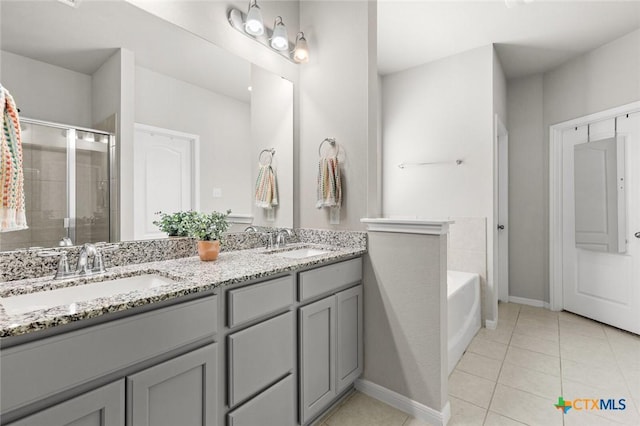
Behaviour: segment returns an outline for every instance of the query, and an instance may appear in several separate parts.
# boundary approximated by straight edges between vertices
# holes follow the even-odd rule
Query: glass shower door
[[[83,244],[87,242],[110,241],[110,230],[109,209],[110,205],[109,188],[109,135],[77,130],[75,137],[75,219],[75,237],[73,241],[75,245]]]

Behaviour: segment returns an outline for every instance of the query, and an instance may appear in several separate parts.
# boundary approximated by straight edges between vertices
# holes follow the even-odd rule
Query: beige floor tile
[[[636,426],[640,424],[640,415],[634,402],[628,397],[628,393],[620,394],[616,394],[610,391],[576,382],[568,380],[563,380],[563,395],[566,400],[579,398],[592,399],[613,399],[617,400],[624,397],[626,401],[626,409],[617,411],[607,410],[596,410],[587,412],[614,422]],[[606,387],[606,384],[601,387]]]
[[[500,384],[498,384],[489,410],[531,426],[563,426],[562,412],[553,407],[553,401],[546,398],[544,398]]]
[[[467,351],[475,353],[483,356],[501,361],[503,361],[507,351],[508,346],[504,344],[498,342],[492,341],[476,336],[472,341],[467,350]]]
[[[560,376],[560,360],[558,357],[546,355],[541,353],[519,348],[514,346],[510,346],[505,359],[505,363],[510,363],[518,366],[527,368],[547,374],[558,376]]]
[[[622,374],[615,365],[608,364],[609,368],[601,368],[586,364],[573,361],[566,359],[562,359],[562,378],[580,383],[617,394],[627,394],[628,390],[625,379]]]
[[[559,342],[559,333],[557,329],[542,327],[524,322],[522,322],[519,320],[514,330],[514,333],[530,336],[546,340],[550,340],[555,342]]]
[[[465,401],[450,396],[451,410],[451,418],[447,426],[482,426],[487,412],[486,408],[482,408]]]
[[[498,310],[500,315],[506,314],[509,313],[515,314],[519,313],[520,310],[523,305],[518,304],[514,303],[507,303],[499,302],[498,305]]]
[[[561,358],[583,363],[597,367],[610,364],[615,365],[615,358],[610,346],[606,339],[591,338],[586,336],[571,334],[561,334],[560,347]]]
[[[492,330],[485,328],[480,329],[476,336],[486,340],[495,341],[504,344],[509,344],[513,330],[514,325],[504,324],[500,323],[496,329]]]
[[[559,345],[557,342],[514,333],[511,340],[510,345],[552,356],[559,356]]]
[[[566,333],[583,335],[592,338],[606,339],[608,337],[605,335],[604,328],[600,324],[594,321],[589,322],[569,321],[560,321],[559,324],[561,334]]]
[[[449,377],[449,395],[481,407],[486,408],[489,406],[495,385],[495,382],[473,375],[455,369]]]
[[[622,374],[624,378],[628,388],[637,405],[640,405],[640,371],[630,370],[622,370]]]
[[[553,399],[560,395],[562,391],[561,386],[561,381],[560,377],[546,374],[525,368],[519,367],[508,363],[503,365],[498,381],[499,383],[546,398]]]
[[[502,363],[498,360],[493,359],[471,352],[466,352],[461,359],[456,367],[457,370],[463,371],[496,382],[498,377]]]
[[[553,319],[541,317],[528,316],[520,314],[516,325],[520,325],[548,330],[551,332],[557,332],[558,328],[558,319]]]
[[[409,416],[402,412],[379,401],[361,393],[356,393],[348,402],[344,404],[331,416],[324,422],[329,426],[402,426],[405,421]]]
[[[593,414],[588,412],[578,412],[571,410],[566,414],[564,416],[564,426],[620,426],[621,423],[612,421],[602,417]]]
[[[411,417],[407,419],[403,425],[404,426],[434,426],[430,423],[428,423],[417,419],[412,417]]]
[[[496,413],[489,411],[485,421],[484,426],[521,426],[525,424],[514,420]]]
[[[558,317],[559,321],[568,321],[584,323],[591,323],[595,322],[595,321],[585,317],[566,311],[560,311],[562,312],[558,312]]]
[[[532,317],[552,319],[557,320],[558,318],[558,312],[552,311],[548,309],[544,308],[536,307],[525,305],[523,305],[520,310],[520,316],[528,316]]]

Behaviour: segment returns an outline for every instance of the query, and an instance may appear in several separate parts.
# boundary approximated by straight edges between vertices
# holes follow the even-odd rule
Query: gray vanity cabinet
[[[337,391],[339,393],[353,383],[363,373],[363,286],[359,285],[350,289],[341,292],[336,295],[337,301],[336,319],[337,341],[336,369],[337,377]]]
[[[299,357],[300,363],[300,383],[301,423],[305,423],[326,407],[334,398],[337,394],[335,368],[335,359],[336,355],[335,342],[336,304],[335,296],[331,296],[316,302],[305,306],[299,309],[300,351]]]
[[[127,417],[129,426],[215,426],[217,415],[217,397],[216,393],[218,376],[215,374],[218,361],[217,344],[211,344],[127,377]]]
[[[299,309],[300,335],[300,412],[302,424],[306,424],[326,408],[340,393],[354,382],[362,374],[363,360],[362,288],[361,284],[302,307]]]
[[[125,395],[124,380],[119,380],[56,405],[15,422],[9,424],[8,426],[124,426]]]

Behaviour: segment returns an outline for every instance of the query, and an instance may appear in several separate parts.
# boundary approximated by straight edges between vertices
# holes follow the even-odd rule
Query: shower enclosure
[[[26,213],[28,229],[0,234],[0,251],[14,250],[22,248],[58,246],[63,239],[68,238],[75,245],[92,242],[117,240],[117,207],[115,165],[115,136],[110,133],[29,119],[21,118]]]

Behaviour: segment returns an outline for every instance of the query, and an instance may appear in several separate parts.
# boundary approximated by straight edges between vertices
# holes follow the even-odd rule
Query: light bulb
[[[308,45],[303,32],[300,32],[296,39],[296,43],[294,52],[294,56],[293,58],[295,62],[300,63],[307,63],[309,59]]]
[[[271,40],[271,47],[279,51],[283,51],[288,50],[289,46],[287,32],[286,27],[283,22],[281,17],[279,15],[274,22],[274,29]]]
[[[264,32],[264,26],[261,12],[260,7],[256,4],[258,3],[254,1],[250,3],[250,4],[245,23],[245,31],[249,34],[255,36],[261,36]]]

